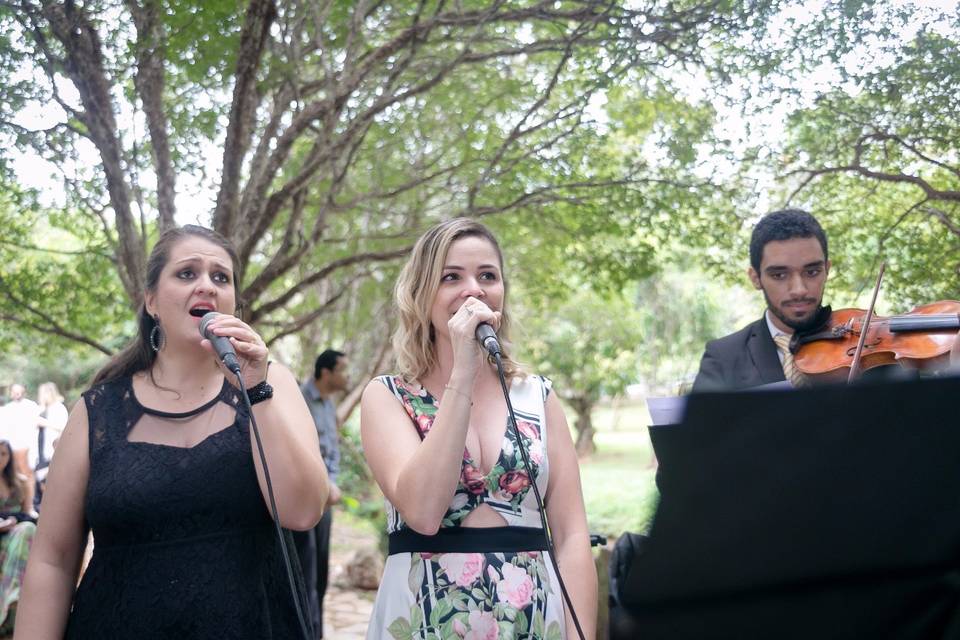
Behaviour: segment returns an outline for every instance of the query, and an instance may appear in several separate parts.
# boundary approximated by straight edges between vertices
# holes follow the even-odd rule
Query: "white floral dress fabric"
[[[518,638],[534,640],[560,640],[565,637],[562,597],[547,552],[518,550],[504,553],[399,553],[388,556],[366,639],[503,640]],[[541,527],[530,478],[524,468],[514,432],[508,426],[509,416],[504,416],[505,433],[499,459],[485,476],[465,448],[460,480],[440,527],[457,527],[472,510],[485,503],[504,518],[508,526]],[[545,402],[551,383],[538,375],[514,380],[509,392],[521,437],[528,451],[533,475],[542,497],[546,494],[548,478]],[[386,385],[402,404],[422,437],[427,437],[439,404],[421,385],[405,383],[398,376],[382,376],[376,379]],[[393,505],[386,501],[388,534],[407,527]]]

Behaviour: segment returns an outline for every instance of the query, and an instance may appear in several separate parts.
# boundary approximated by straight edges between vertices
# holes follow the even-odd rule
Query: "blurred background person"
[[[63,398],[54,382],[46,382],[39,385],[37,398],[40,411],[38,419],[37,440],[36,448],[32,448],[29,462],[36,475],[36,495],[34,499],[35,507],[38,507],[41,500],[48,466],[57,442],[66,424],[68,417],[68,411],[63,402]]]
[[[8,440],[0,440],[0,505],[0,636],[8,636],[13,630],[17,605],[21,592],[21,586],[26,568],[28,555],[36,529],[35,525],[29,515],[32,508],[27,477],[16,471],[11,446]]]
[[[38,403],[40,411],[38,421],[38,444],[34,468],[44,468],[48,466],[55,446],[66,424],[68,417],[68,411],[63,402],[64,400],[54,382],[46,382],[38,386]]]
[[[340,501],[341,493],[336,483],[340,468],[340,448],[336,407],[333,396],[348,389],[347,371],[349,366],[346,354],[328,348],[317,357],[312,378],[303,383],[301,390],[315,424],[321,452],[329,476],[330,488],[328,503],[320,522],[311,530],[293,533],[307,589],[306,593],[317,638],[323,638],[323,601],[326,591],[329,573],[330,537],[333,513],[332,506]]]
[[[33,503],[34,485],[34,475],[33,466],[30,461],[31,451],[36,451],[38,419],[40,414],[40,408],[37,403],[27,397],[26,387],[19,383],[13,383],[10,388],[10,402],[4,405],[0,422],[0,437],[8,440],[13,452],[14,462],[17,472],[28,479],[30,504]]]

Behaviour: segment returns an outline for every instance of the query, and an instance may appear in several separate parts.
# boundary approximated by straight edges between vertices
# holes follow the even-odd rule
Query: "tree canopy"
[[[756,17],[772,10],[768,3],[666,2],[655,0],[626,4],[607,0],[495,2],[361,2],[96,0],[90,2],[0,1],[0,23],[6,36],[0,43],[0,132],[12,147],[47,159],[62,189],[44,215],[47,227],[77,252],[74,261],[50,263],[78,275],[70,296],[51,297],[47,314],[23,314],[23,289],[5,288],[0,302],[7,320],[111,352],[118,304],[137,307],[142,297],[144,258],[156,234],[180,221],[198,219],[235,241],[241,255],[247,319],[268,328],[267,341],[299,332],[335,308],[344,295],[404,254],[419,231],[435,220],[453,215],[510,216],[524,225],[517,237],[536,235],[537,264],[572,259],[613,282],[650,269],[651,252],[644,242],[605,244],[603,239],[630,237],[651,218],[649,204],[670,201],[678,191],[696,191],[682,165],[692,137],[703,131],[676,114],[683,105],[670,97],[668,69],[676,65],[706,65],[702,52],[759,25]],[[661,166],[629,157],[612,158],[603,124],[596,120],[597,100],[622,83],[651,87],[637,96],[645,127],[660,134],[648,143],[666,150]],[[18,287],[50,286],[56,276],[30,263],[15,274]],[[23,118],[29,110],[42,113],[42,124]],[[204,203],[204,187],[217,195]]]
[[[245,314],[278,349],[295,336],[303,352],[321,342],[350,339],[356,362],[379,368],[389,355],[390,289],[398,263],[422,229],[443,218],[464,214],[487,220],[508,247],[509,271],[524,282],[532,308],[559,303],[573,292],[565,273],[577,273],[576,287],[621,294],[630,283],[653,276],[683,248],[696,268],[741,279],[748,230],[763,211],[788,204],[812,209],[828,228],[835,265],[832,291],[851,297],[868,283],[879,259],[890,260],[889,297],[901,303],[955,296],[958,241],[958,14],[950,8],[863,0],[819,3],[779,0],[745,3],[709,0],[411,1],[188,0],[0,0],[0,224],[0,339],[50,351],[67,348],[87,356],[112,352],[134,331],[131,310],[141,302],[144,259],[158,233],[175,224],[195,221],[215,227],[241,249]],[[32,192],[13,171],[25,154],[45,160],[54,180]]]

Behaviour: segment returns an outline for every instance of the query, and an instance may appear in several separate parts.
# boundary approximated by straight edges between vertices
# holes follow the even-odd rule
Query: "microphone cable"
[[[311,638],[301,605],[302,594],[296,584],[289,552],[282,531],[269,471],[263,448],[260,434],[248,395],[239,368],[235,369],[230,368],[237,378],[239,390],[249,417],[264,475],[272,518],[284,563],[293,601],[302,635],[305,640],[310,640]],[[306,601],[305,596],[302,601]]]
[[[531,468],[526,448],[521,437],[512,405],[503,369],[502,358],[498,348],[496,352],[491,351],[491,355],[495,360],[499,379],[508,410],[510,426],[514,434],[524,467],[531,484],[537,505],[539,515],[546,540],[550,559],[559,583],[563,598],[573,621],[580,640],[585,640],[581,625],[569,595],[558,564],[552,536],[546,518],[544,504]],[[546,428],[545,422],[542,428]]]

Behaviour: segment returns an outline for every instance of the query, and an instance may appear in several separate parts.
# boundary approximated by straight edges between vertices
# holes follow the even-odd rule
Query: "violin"
[[[830,379],[846,379],[853,364],[857,347],[862,338],[863,345],[859,365],[860,370],[897,363],[907,368],[928,371],[945,368],[949,363],[950,353],[960,329],[960,302],[948,300],[918,306],[906,314],[888,317],[874,316],[867,325],[867,311],[860,309],[843,309],[832,312],[825,324],[815,332],[796,336],[790,350],[794,351],[794,363],[804,374]],[[866,323],[868,328],[864,336],[863,327]]]

